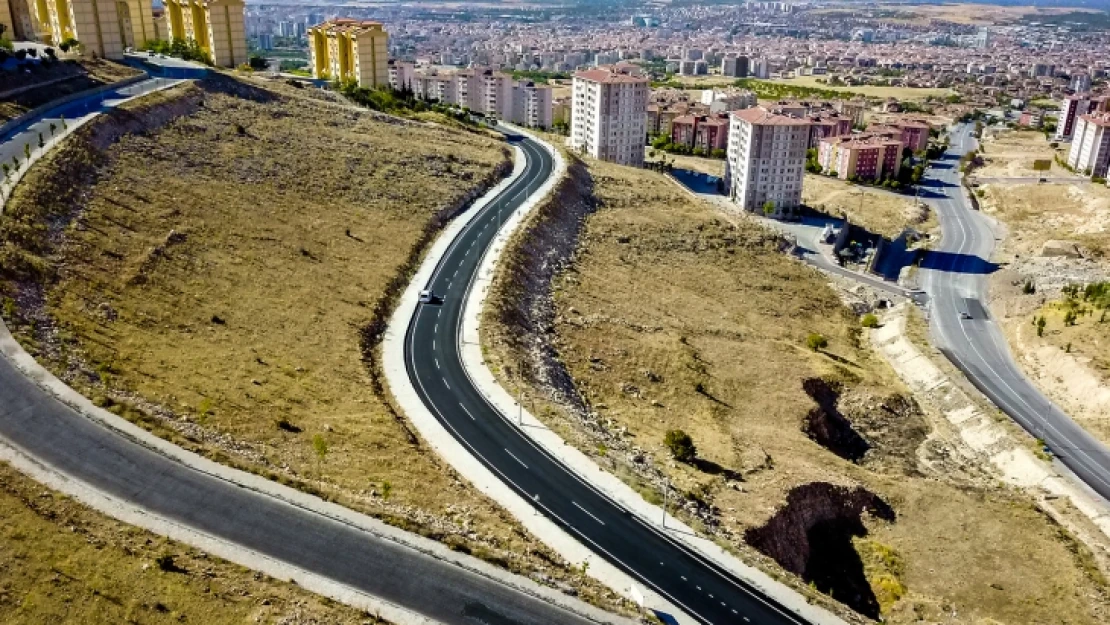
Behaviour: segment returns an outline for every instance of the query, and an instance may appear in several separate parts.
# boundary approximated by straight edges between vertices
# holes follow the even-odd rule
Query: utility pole
[[[665,481],[664,486],[664,493],[663,512],[662,527],[665,528],[666,526],[667,508],[669,489],[669,483]]]

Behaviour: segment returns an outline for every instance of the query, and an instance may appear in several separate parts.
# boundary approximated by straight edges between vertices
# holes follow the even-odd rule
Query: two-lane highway
[[[930,201],[940,215],[943,239],[939,248],[925,256],[921,264],[922,285],[930,297],[930,327],[937,345],[991,401],[1036,437],[1044,440],[1066,466],[1102,497],[1110,499],[1110,450],[1084,430],[1037,390],[1020,371],[1011,354],[1004,335],[989,316],[986,304],[988,274],[995,269],[989,260],[994,248],[994,235],[985,218],[967,205],[960,187],[958,159],[975,146],[970,126],[964,123],[950,132],[950,148],[941,161],[927,171],[923,184],[932,197]]]
[[[435,416],[477,458],[541,512],[571,533],[598,554],[705,624],[754,623],[765,625],[802,623],[801,619],[765,598],[738,579],[678,543],[599,493],[520,433],[510,416],[502,415],[487,402],[468,377],[460,357],[462,310],[482,256],[491,244],[504,216],[521,205],[550,175],[553,167],[551,155],[532,139],[516,137],[527,159],[526,171],[461,232],[441,260],[427,287],[443,299],[419,306],[406,335],[406,366],[417,392]]]

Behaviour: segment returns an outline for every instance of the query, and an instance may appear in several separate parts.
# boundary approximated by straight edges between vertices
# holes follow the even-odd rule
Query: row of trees
[[[680,143],[675,143],[670,135],[665,134],[654,137],[650,144],[653,149],[675,154],[724,159],[727,154],[726,150],[720,149],[713,149],[708,151],[700,147],[692,147],[686,144]]]
[[[446,116],[464,125],[478,126],[473,117],[483,117],[482,113],[471,111],[465,107],[457,107],[436,101],[427,101],[416,96],[413,90],[408,86],[398,89],[385,85],[372,88],[359,87],[356,80],[350,79],[341,82],[337,81],[332,83],[332,88],[357,104],[373,110],[403,116],[423,112],[435,112]]]
[[[140,50],[177,57],[184,60],[198,62],[209,66],[213,65],[212,59],[206,51],[193,39],[184,40],[179,38],[175,38],[170,41],[162,40],[147,40],[140,46]]]

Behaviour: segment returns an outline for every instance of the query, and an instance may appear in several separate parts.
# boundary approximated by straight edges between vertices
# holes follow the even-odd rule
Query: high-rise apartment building
[[[214,66],[235,67],[248,61],[245,24],[245,8],[243,0],[164,0],[168,29],[171,39],[192,40],[205,52]]]
[[[538,85],[530,81],[519,81],[514,85],[512,95],[512,114],[511,121],[523,126],[546,129],[552,127],[552,91],[550,87]]]
[[[1058,116],[1055,136],[1055,140],[1060,141],[1070,140],[1073,134],[1076,121],[1079,117],[1092,111],[1097,104],[1090,99],[1089,95],[1074,95],[1064,99]]]
[[[571,146],[598,159],[626,165],[643,166],[646,135],[646,115],[648,100],[649,82],[647,77],[633,74],[631,69],[599,68],[575,73],[573,78],[572,101]]]
[[[132,24],[144,24],[152,31],[151,5],[145,4],[145,21],[141,3],[121,2],[114,0],[37,0],[34,5],[35,30],[46,44],[57,45],[69,39],[77,39],[86,51],[108,59],[122,59],[125,46],[121,20],[124,14],[128,16],[127,29],[130,37]],[[135,19],[131,20],[130,13],[134,7]]]
[[[410,89],[415,91],[415,64],[392,59],[391,58],[388,62],[389,84],[393,89],[401,90]]]
[[[1071,90],[1077,94],[1082,94],[1091,91],[1092,83],[1091,76],[1086,73],[1078,73],[1072,77],[1070,84]]]
[[[340,18],[311,27],[307,32],[313,77],[319,79],[332,79],[342,81],[355,81],[359,87],[372,88],[389,84],[388,55],[388,34],[380,22]]]
[[[742,78],[748,76],[749,72],[749,57],[741,55],[739,56],[730,54],[724,57],[721,64],[721,74],[725,76]]]
[[[762,211],[769,201],[773,207],[772,214],[777,216],[791,212],[801,204],[802,184],[809,137],[809,122],[805,119],[776,114],[759,107],[732,112],[728,141],[725,177],[731,199],[744,209],[750,211]]]
[[[1094,113],[1080,116],[1076,121],[1072,144],[1068,154],[1067,163],[1071,168],[1085,175],[1102,178],[1106,178],[1110,161],[1110,113]]]

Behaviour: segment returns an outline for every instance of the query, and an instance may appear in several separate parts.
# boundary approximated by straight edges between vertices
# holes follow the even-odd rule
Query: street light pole
[[[664,496],[663,509],[662,528],[666,528],[667,506],[669,490],[669,483],[665,482],[664,485]]]

